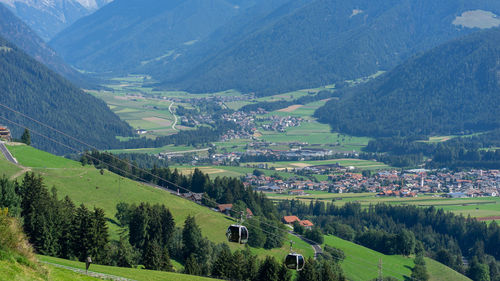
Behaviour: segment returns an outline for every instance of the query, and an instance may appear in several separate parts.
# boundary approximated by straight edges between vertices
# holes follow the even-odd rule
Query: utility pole
[[[379,258],[378,269],[378,276],[377,281],[383,281],[383,277],[382,264],[382,258]]]

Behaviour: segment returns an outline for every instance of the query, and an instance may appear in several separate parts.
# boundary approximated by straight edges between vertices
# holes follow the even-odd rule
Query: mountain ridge
[[[317,110],[315,114],[320,120],[331,125],[332,129],[357,135],[365,135],[378,137],[387,136],[420,136],[475,133],[500,128],[498,117],[500,82],[500,28],[489,30],[477,32],[463,38],[453,40],[420,55],[415,56],[391,71],[364,85],[344,91],[344,97],[339,101],[330,101],[323,107]]]

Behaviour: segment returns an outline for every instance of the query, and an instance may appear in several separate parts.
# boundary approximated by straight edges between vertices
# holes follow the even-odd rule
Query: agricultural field
[[[386,255],[348,241],[330,235],[325,237],[324,245],[328,245],[343,250],[346,256],[341,265],[349,280],[370,280],[378,277],[378,265],[380,260],[382,263],[383,276],[390,276],[400,280],[408,280],[411,274],[411,269],[414,265],[413,261],[413,257],[406,257],[398,255]],[[471,280],[466,277],[438,262],[428,258],[425,258],[427,269],[430,276],[430,280],[437,281],[446,281]]]
[[[69,195],[76,205],[84,203],[90,208],[98,207],[104,210],[108,219],[111,238],[118,239],[121,229],[115,221],[116,204],[120,202],[135,203],[148,202],[152,204],[164,204],[171,211],[177,226],[182,226],[186,217],[190,215],[194,216],[204,235],[214,243],[221,243],[226,242],[225,232],[228,226],[233,223],[232,219],[220,213],[214,212],[200,205],[172,194],[166,191],[122,177],[107,171],[101,175],[100,171],[92,166],[83,166],[78,162],[60,157],[24,145],[22,146],[8,146],[13,156],[17,158],[23,167],[28,167],[34,172],[44,177],[46,187],[56,187],[60,198]],[[288,252],[288,246],[284,244],[283,248],[270,250],[258,249],[251,249],[259,255],[272,255],[279,259],[283,258]],[[312,248],[303,241],[297,241],[297,248],[302,249],[306,254],[312,252]],[[15,176],[22,180],[22,174],[14,170],[5,173],[7,177]],[[243,246],[230,243],[231,250],[243,249]],[[1,157],[0,163],[7,161]],[[34,154],[37,159],[32,159]],[[288,240],[294,238],[289,236]]]
[[[209,149],[207,148],[198,148],[190,146],[186,146],[178,145],[180,146],[170,145],[166,145],[166,146],[155,148],[148,148],[126,149],[120,149],[108,150],[108,152],[115,153],[115,154],[124,153],[143,153],[150,154],[169,153],[173,152],[184,153],[207,151]]]
[[[500,217],[500,197],[464,198],[453,199],[440,197],[439,195],[420,195],[414,198],[384,197],[378,197],[373,193],[347,193],[341,194],[316,191],[307,191],[308,194],[301,196],[292,196],[285,194],[268,194],[268,197],[274,200],[286,200],[297,199],[308,202],[312,200],[320,200],[326,202],[332,202],[333,199],[337,205],[342,205],[348,202],[359,202],[363,207],[367,207],[372,204],[383,203],[394,205],[412,205],[422,207],[428,207],[433,206],[448,211],[452,212],[458,215],[469,216],[477,218],[481,218]]]
[[[250,165],[267,164],[268,168],[274,168],[279,171],[289,169],[309,167],[323,165],[333,165],[338,164],[345,167],[349,167],[351,166],[357,169],[364,170],[390,169],[392,168],[383,163],[374,161],[355,159],[333,159],[329,160],[293,161],[262,162],[245,163],[245,165]]]

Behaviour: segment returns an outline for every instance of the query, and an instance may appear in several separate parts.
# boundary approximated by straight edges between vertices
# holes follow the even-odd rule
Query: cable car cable
[[[26,115],[20,112],[14,110],[0,103],[0,107],[1,106],[7,109],[23,116],[49,129],[59,133],[76,141],[93,149],[98,150],[97,148],[69,135],[41,122]],[[52,138],[20,124],[2,116],[0,118],[4,120],[22,128],[26,128],[35,134],[45,138],[55,143],[63,146],[78,153],[82,153],[81,151],[75,148],[65,144]],[[115,159],[125,163],[156,178],[172,185],[187,192],[192,192],[192,191],[177,184],[170,181],[164,179],[148,171],[130,163],[111,154],[109,155]],[[106,163],[102,160],[98,159],[94,157],[88,153],[84,152],[87,156],[99,162],[122,172],[130,175],[144,183],[149,183],[145,179],[133,174],[129,171],[124,170],[113,165]],[[293,234],[283,229],[279,228],[274,225],[265,222],[261,220],[259,220],[260,223],[272,227],[281,231],[284,231],[288,234]],[[257,228],[264,232],[274,236],[279,237],[275,234],[265,230],[260,227],[253,225]],[[348,255],[347,256],[364,262],[368,264],[375,265],[369,261],[361,259]],[[307,241],[318,244],[314,241],[301,236],[301,239],[307,242]],[[214,203],[220,204],[211,198],[205,198]],[[176,191],[166,187],[160,186],[161,188],[168,189],[172,191]],[[401,274],[388,269],[385,271],[390,271],[394,273]],[[231,212],[236,212],[232,210],[228,210]],[[352,261],[347,261],[352,263]]]

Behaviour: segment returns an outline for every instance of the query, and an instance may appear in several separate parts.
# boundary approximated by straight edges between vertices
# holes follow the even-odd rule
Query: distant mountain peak
[[[40,37],[47,41],[56,34],[80,18],[93,12],[114,0],[0,0],[0,2],[8,6],[11,11],[37,32]]]

